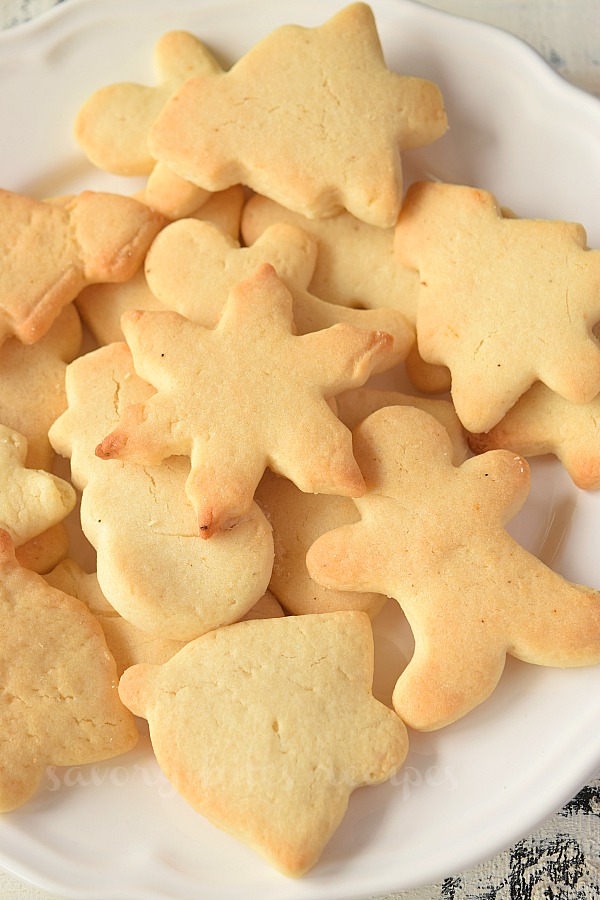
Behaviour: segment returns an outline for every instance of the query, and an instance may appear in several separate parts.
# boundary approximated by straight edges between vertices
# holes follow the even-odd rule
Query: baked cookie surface
[[[238,182],[308,216],[329,216],[345,208],[358,218],[382,227],[392,227],[397,219],[402,191],[401,149],[430,143],[445,133],[447,122],[440,91],[431,81],[396,74],[386,67],[372,12],[366,4],[354,2],[317,29],[286,25],[272,32],[225,73],[189,79],[169,101],[152,127],[149,143],[151,153],[174,172],[208,190],[220,190]]]
[[[392,338],[384,332],[367,331],[342,324],[300,337],[293,333],[292,296],[268,263],[232,290],[217,328],[207,330],[173,312],[135,312],[124,314],[122,325],[139,375],[158,389],[146,403],[126,409],[116,429],[106,436],[95,452],[100,458],[128,460],[141,465],[156,465],[174,453],[191,456],[191,471],[185,487],[196,510],[200,535],[207,538],[229,526],[246,513],[266,466],[290,478],[302,490],[355,496],[364,490],[362,476],[352,455],[350,433],[334,414],[326,401],[349,387],[364,383],[377,363],[391,351]]]
[[[321,536],[307,552],[309,574],[323,585],[350,590],[375,590],[397,598],[411,626],[416,644],[413,657],[398,679],[393,695],[394,708],[408,725],[420,730],[436,730],[458,719],[489,697],[501,676],[507,653],[534,664],[562,667],[600,663],[600,592],[563,579],[513,540],[504,527],[524,503],[529,490],[529,469],[523,458],[502,449],[474,457],[457,467],[452,464],[452,446],[446,430],[426,412],[408,407],[379,409],[354,430],[354,446],[368,489],[364,497],[355,499],[362,520]]]
[[[452,395],[459,418],[469,432],[484,432],[492,428],[536,380],[545,383],[549,388],[574,403],[589,403],[600,391],[600,346],[592,331],[600,316],[600,250],[589,250],[583,226],[568,222],[507,217],[490,192],[458,185],[421,182],[410,186],[396,230],[398,258],[420,271],[417,329],[419,351],[426,361],[449,366],[452,378]]]
[[[15,558],[12,542],[7,532],[0,529],[0,613],[3,623],[0,635],[0,657],[2,664],[2,701],[0,708],[0,810],[4,812],[22,805],[36,791],[47,765],[78,765],[110,758],[131,749],[137,741],[137,731],[132,717],[119,701],[116,693],[117,677],[115,662],[108,650],[100,626],[82,603],[47,584],[42,577],[21,567]]]
[[[153,747],[161,768],[187,801],[216,825],[247,843],[287,875],[299,876],[313,866],[345,813],[350,795],[357,786],[383,781],[402,765],[408,749],[407,731],[398,716],[372,697],[373,657],[372,635],[367,615],[348,612],[244,622],[212,632],[189,644],[164,666],[137,665],[124,673],[118,689],[122,700],[136,714],[148,718]]]

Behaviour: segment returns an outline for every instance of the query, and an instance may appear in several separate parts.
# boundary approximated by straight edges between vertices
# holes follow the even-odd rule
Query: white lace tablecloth
[[[600,900],[600,773],[573,799],[544,823],[539,829],[489,861],[465,873],[450,875],[441,882],[409,891],[391,894],[376,900]],[[563,77],[600,98],[600,0],[445,0],[430,1],[428,5],[499,26],[521,37],[536,49]],[[0,28],[12,27],[43,13],[57,3],[70,0],[0,0]],[[0,900],[40,900],[57,896],[33,888],[0,870]]]

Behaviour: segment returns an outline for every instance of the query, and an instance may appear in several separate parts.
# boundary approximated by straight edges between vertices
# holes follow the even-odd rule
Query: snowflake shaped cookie
[[[364,492],[364,481],[352,453],[350,433],[334,414],[327,401],[342,391],[364,383],[376,364],[391,351],[392,338],[384,332],[374,332],[341,325],[300,337],[293,333],[292,297],[270,265],[262,265],[252,277],[238,284],[231,292],[217,329],[206,329],[173,312],[132,312],[124,315],[122,325],[132,353],[137,374],[158,390],[145,404],[128,407],[118,425],[95,450],[99,457],[155,465],[175,453],[191,456],[191,469],[186,493],[197,511],[200,534],[207,537],[235,523],[250,507],[255,490],[267,466],[293,480],[301,490],[357,496]]]

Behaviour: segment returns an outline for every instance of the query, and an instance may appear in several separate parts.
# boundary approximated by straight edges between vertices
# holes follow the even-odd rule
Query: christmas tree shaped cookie
[[[172,96],[152,127],[149,142],[150,152],[175,173],[212,192],[240,182],[286,206],[311,217],[331,216],[344,208],[362,220],[383,227],[395,226],[402,193],[401,150],[431,143],[445,133],[447,121],[439,89],[430,81],[397,74],[386,67],[372,12],[366,4],[354,2],[317,29],[286,25],[266,36],[228,71],[190,79]]]
[[[464,186],[423,182],[410,186],[396,230],[396,247],[400,261],[420,271],[417,323],[418,348],[425,361],[449,366],[452,378],[452,395],[459,418],[469,432],[486,432],[492,428],[537,380],[573,403],[589,403],[600,391],[600,347],[592,329],[600,319],[600,250],[589,250],[583,226],[563,221],[522,219],[506,215],[490,192]]]

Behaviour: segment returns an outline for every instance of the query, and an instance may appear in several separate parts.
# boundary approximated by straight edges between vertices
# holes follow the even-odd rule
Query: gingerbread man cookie
[[[75,137],[88,158],[96,167],[120,175],[149,175],[157,162],[148,149],[148,136],[153,123],[172,94],[189,78],[196,75],[215,74],[222,70],[205,45],[193,35],[185,31],[173,30],[164,34],[155,45],[154,56],[157,84],[150,86],[127,82],[116,83],[102,87],[88,98],[78,112],[74,127]]]
[[[393,337],[393,351],[380,359],[380,367],[391,368],[404,359],[414,342],[414,330],[401,311],[381,306],[370,309],[355,309],[327,302],[307,289],[317,262],[318,248],[314,239],[299,227],[285,223],[275,224],[266,229],[251,247],[243,247],[212,224],[204,221],[182,220],[169,226],[156,238],[146,258],[145,267],[147,282],[152,294],[165,306],[208,328],[216,326],[222,314],[230,290],[239,282],[250,277],[263,262],[272,265],[278,276],[292,294],[294,326],[298,334],[307,334],[344,322],[359,328],[384,331]]]
[[[520,456],[499,449],[468,460],[459,467],[452,465],[452,447],[446,430],[427,413],[407,406],[376,411],[354,431],[354,448],[369,491],[355,502],[362,520],[321,536],[308,551],[307,564],[311,576],[326,586],[352,590],[380,591],[398,599],[416,639],[413,657],[398,680],[393,695],[394,708],[408,725],[421,730],[437,729],[460,718],[491,695],[503,671],[507,653],[533,664],[563,667],[600,663],[600,592],[566,581],[517,544],[504,528],[526,499],[529,486],[528,466]]]

